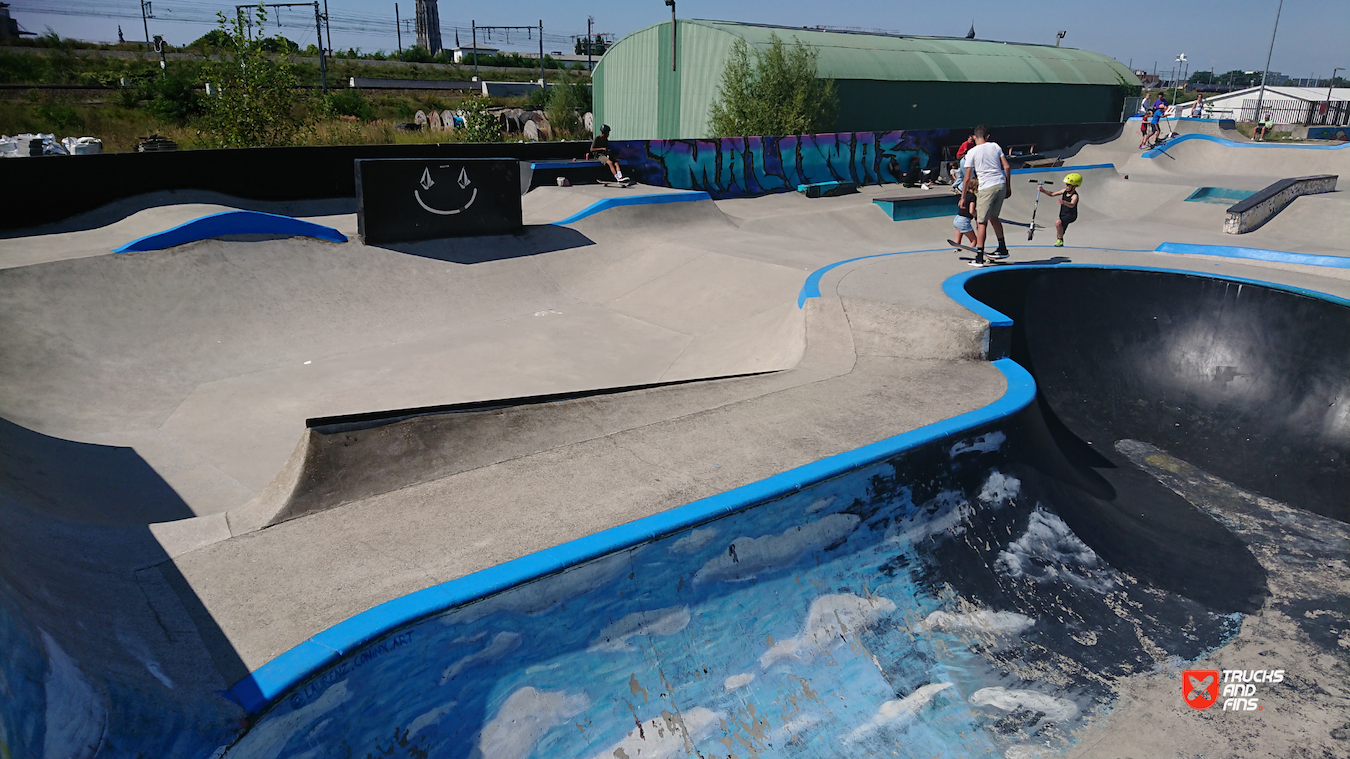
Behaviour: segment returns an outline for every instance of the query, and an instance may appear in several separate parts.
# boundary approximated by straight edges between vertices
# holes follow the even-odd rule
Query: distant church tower
[[[416,0],[416,36],[417,44],[427,50],[434,56],[442,50],[441,32],[437,4],[437,0]]]

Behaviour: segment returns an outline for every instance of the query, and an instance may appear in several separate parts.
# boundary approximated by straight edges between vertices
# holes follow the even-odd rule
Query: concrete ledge
[[[1242,234],[1258,229],[1300,196],[1325,193],[1335,191],[1338,175],[1317,175],[1282,179],[1228,208],[1224,231],[1229,234]]]
[[[1350,269],[1350,257],[1330,256],[1231,246],[1221,246],[1165,242],[1156,247],[1156,252],[1184,255],[1202,255],[1227,257],[1334,268],[1343,268]]]

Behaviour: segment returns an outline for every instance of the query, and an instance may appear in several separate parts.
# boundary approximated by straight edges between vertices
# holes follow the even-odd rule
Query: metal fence
[[[1256,110],[1256,99],[1246,99],[1236,111],[1235,119],[1244,122],[1256,122],[1258,117],[1269,113],[1274,123],[1284,125],[1327,126],[1337,126],[1350,125],[1350,101],[1331,101],[1311,102],[1299,100],[1271,100],[1262,102],[1260,115]]]

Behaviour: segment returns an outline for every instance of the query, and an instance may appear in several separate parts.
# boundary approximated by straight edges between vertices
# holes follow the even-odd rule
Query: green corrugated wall
[[[708,112],[717,95],[724,63],[735,40],[743,37],[754,46],[764,46],[771,33],[791,43],[794,36],[820,47],[820,74],[835,75],[840,99],[839,117],[833,131],[878,131],[896,129],[964,128],[983,123],[1002,126],[1107,122],[1119,119],[1123,95],[1118,76],[1132,84],[1133,75],[1118,62],[1101,55],[1073,49],[959,40],[854,35],[690,20],[678,22],[677,70],[671,71],[670,21],[627,35],[607,51],[595,71],[595,109],[600,122],[612,125],[615,139],[676,139],[708,136]]]

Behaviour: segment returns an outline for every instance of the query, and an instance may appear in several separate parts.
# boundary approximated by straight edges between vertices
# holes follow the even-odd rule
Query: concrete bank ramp
[[[122,513],[105,500],[95,513],[76,506],[99,498],[64,500],[60,516],[97,522],[138,524],[227,511],[251,500],[278,475],[311,418],[784,369],[801,355],[801,315],[792,302],[807,272],[736,252],[721,239],[735,230],[711,202],[614,209],[588,218],[574,227],[532,226],[522,236],[374,247],[296,239],[237,242],[209,240],[160,251],[87,257],[0,270],[0,318],[8,327],[0,338],[0,353],[13,358],[0,365],[0,413],[20,435],[67,440],[110,460],[133,452],[167,483],[164,499]],[[200,207],[140,211],[106,228],[45,236],[50,245],[123,242],[130,225],[201,213]],[[47,465],[38,459],[8,460],[15,477],[32,478]],[[656,231],[671,224],[685,231],[677,241]],[[91,496],[101,479],[85,477]]]

